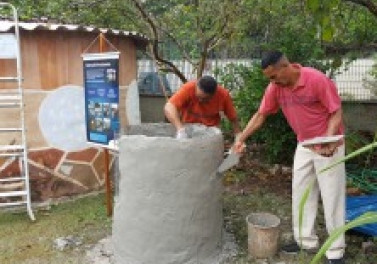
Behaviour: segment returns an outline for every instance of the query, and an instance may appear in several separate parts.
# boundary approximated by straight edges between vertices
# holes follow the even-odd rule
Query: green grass
[[[82,198],[57,205],[53,205],[47,210],[39,210],[35,211],[37,221],[33,222],[30,221],[25,211],[15,213],[7,212],[0,213],[0,264],[27,263],[65,263],[81,263],[86,249],[85,245],[90,245],[94,243],[111,232],[111,219],[106,217],[106,211],[104,203],[104,194],[95,196]],[[71,235],[82,239],[83,245],[73,249],[67,249],[63,251],[59,251],[53,248],[53,243],[56,238],[68,236]]]

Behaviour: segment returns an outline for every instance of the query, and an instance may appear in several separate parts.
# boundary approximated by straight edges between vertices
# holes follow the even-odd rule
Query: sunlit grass
[[[25,211],[19,212],[4,212],[0,213],[0,264],[28,263],[32,260],[36,263],[79,263],[85,253],[85,249],[79,247],[74,250],[71,249],[61,252],[53,248],[53,243],[56,238],[68,236],[72,236],[79,237],[86,245],[94,243],[111,232],[111,219],[107,218],[104,202],[104,194],[82,198],[72,201],[50,206],[49,209],[35,210],[37,221],[33,222],[30,221]]]

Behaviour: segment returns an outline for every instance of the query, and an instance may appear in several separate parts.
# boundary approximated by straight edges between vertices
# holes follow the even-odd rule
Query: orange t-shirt
[[[182,117],[182,121],[186,123],[199,123],[203,124],[207,126],[219,126],[221,118],[220,116],[220,112],[224,112],[228,119],[232,121],[237,118],[237,114],[230,96],[228,91],[222,87],[218,86],[214,95],[210,99],[209,101],[204,102],[200,102],[196,96],[195,92],[197,81],[191,81],[186,83],[170,98],[169,102],[173,104],[180,112]]]

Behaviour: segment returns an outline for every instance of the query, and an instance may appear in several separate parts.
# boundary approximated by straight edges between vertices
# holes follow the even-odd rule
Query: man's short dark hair
[[[209,76],[202,76],[198,81],[198,85],[199,89],[203,91],[203,92],[207,94],[211,94],[211,95],[215,93],[217,86],[217,82],[213,77]]]
[[[261,66],[263,70],[270,66],[272,66],[276,64],[284,55],[281,51],[274,50],[276,51],[270,51],[265,53],[262,57]]]

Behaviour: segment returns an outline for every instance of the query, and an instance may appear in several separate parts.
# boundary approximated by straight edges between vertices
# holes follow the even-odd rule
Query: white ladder
[[[6,135],[17,135],[18,142],[11,142],[5,145],[0,145],[0,158],[6,159],[6,162],[18,162],[20,169],[20,175],[9,176],[0,178],[0,207],[9,207],[25,205],[29,216],[33,222],[35,219],[31,205],[30,185],[29,181],[28,158],[26,142],[24,108],[24,103],[22,83],[22,66],[20,48],[20,41],[18,20],[18,16],[16,8],[12,4],[0,2],[0,9],[8,8],[11,10],[14,24],[14,33],[6,33],[0,34],[0,59],[12,60],[16,62],[15,76],[2,76],[0,68],[0,82],[15,83],[15,89],[10,90],[0,89],[0,111],[7,111],[7,113],[11,113],[18,118],[17,124],[9,128],[8,124],[4,125],[0,124],[0,137]]]

